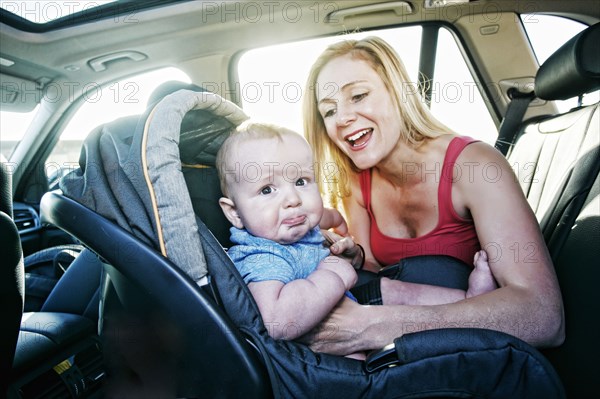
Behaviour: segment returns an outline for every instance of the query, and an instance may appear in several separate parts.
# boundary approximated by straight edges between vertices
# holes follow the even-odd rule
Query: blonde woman
[[[364,248],[366,269],[376,272],[386,266],[417,255],[444,255],[471,265],[474,254],[483,248],[488,251],[490,269],[500,288],[484,294],[445,305],[417,306],[391,305],[364,307],[344,300],[321,326],[336,324],[337,334],[315,334],[309,339],[314,350],[338,354],[381,348],[405,332],[447,327],[483,327],[510,333],[536,346],[554,346],[564,341],[564,320],[562,300],[553,266],[536,220],[506,159],[490,145],[456,134],[433,117],[422,100],[395,51],[381,38],[369,37],[358,41],[345,41],[329,46],[314,64],[309,75],[304,102],[305,133],[322,172],[319,179],[322,194],[345,215],[350,235],[332,246],[332,252],[342,251],[352,245],[352,239]],[[423,285],[385,278],[378,280],[382,303],[394,303],[394,296],[430,295]],[[419,303],[436,303],[435,298],[423,297]]]

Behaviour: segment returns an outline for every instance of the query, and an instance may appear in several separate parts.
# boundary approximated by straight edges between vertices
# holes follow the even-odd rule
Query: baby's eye
[[[267,195],[272,193],[273,191],[272,187],[268,186],[264,186],[260,191],[261,194],[263,195]]]
[[[304,178],[301,178],[296,181],[296,186],[304,186],[308,184],[308,179]]]
[[[352,101],[354,102],[358,102],[365,98],[368,94],[366,91],[365,93],[363,93],[357,94],[352,96]]]

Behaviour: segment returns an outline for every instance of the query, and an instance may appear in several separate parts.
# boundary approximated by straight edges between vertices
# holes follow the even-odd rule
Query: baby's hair
[[[235,170],[235,165],[232,165],[232,161],[231,156],[234,149],[242,146],[245,142],[260,139],[277,139],[281,141],[284,135],[293,135],[303,138],[303,136],[292,130],[277,125],[266,123],[249,121],[242,124],[228,136],[221,146],[216,157],[216,166],[219,177],[221,190],[224,196],[228,196],[228,186],[227,171]]]

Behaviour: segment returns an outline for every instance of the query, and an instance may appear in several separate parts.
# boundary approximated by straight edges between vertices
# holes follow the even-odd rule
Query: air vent
[[[71,397],[71,394],[66,386],[60,377],[55,371],[51,369],[21,387],[18,391],[22,399],[35,399],[66,398]]]
[[[14,221],[20,234],[22,234],[38,228],[40,225],[40,221],[38,216],[34,209],[28,206],[24,205],[17,206],[16,203],[13,211]]]
[[[103,385],[105,374],[101,349],[96,338],[81,343],[74,356],[70,356],[50,369],[29,380],[18,388],[18,398],[23,399],[43,399],[88,398],[96,398],[103,397]]]
[[[78,366],[84,378],[86,389],[88,393],[93,392],[100,388],[105,377],[105,371],[102,354],[98,346],[99,345],[92,345],[76,355],[75,358],[75,362]]]

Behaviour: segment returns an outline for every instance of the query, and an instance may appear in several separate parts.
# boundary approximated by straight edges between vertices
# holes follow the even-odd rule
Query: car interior
[[[600,303],[595,285],[600,245],[600,51],[600,1],[517,1],[467,0],[226,2],[173,0],[90,2],[0,2],[0,153],[0,216],[2,235],[2,364],[2,389],[8,398],[207,397],[595,397],[600,387],[595,371]],[[315,354],[302,344],[270,340],[252,297],[224,250],[230,246],[228,224],[217,203],[221,193],[213,160],[222,141],[246,118],[270,120],[302,133],[300,100],[309,65],[327,45],[344,38],[377,34],[389,41],[406,63],[433,114],[457,132],[488,142],[506,156],[539,223],[554,264],[564,302],[566,329],[565,343],[555,348],[534,348],[509,335],[482,328],[447,328],[405,335],[360,363],[336,356]],[[516,243],[513,255],[534,250],[525,243]],[[498,355],[506,359],[503,368],[497,363]]]

